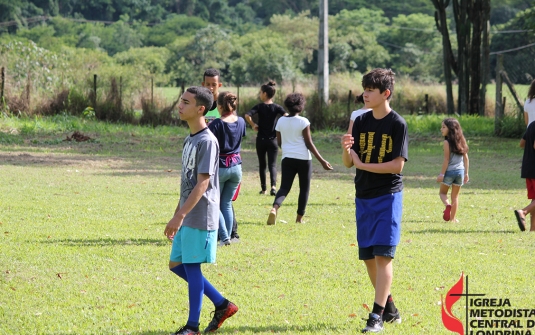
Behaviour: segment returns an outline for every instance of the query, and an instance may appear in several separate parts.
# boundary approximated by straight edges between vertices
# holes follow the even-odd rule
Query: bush
[[[160,110],[158,105],[162,105],[162,101],[165,100],[160,98],[156,99],[156,103],[144,97],[141,98],[142,114],[139,123],[142,125],[158,126],[159,125],[170,125],[177,124],[178,120],[173,117],[173,112],[175,108],[179,101],[180,97],[176,100],[169,106],[165,107]]]
[[[121,93],[118,86],[115,78],[112,78],[110,88],[104,101],[97,101],[95,108],[94,106],[96,119],[107,121],[116,122],[132,123],[134,120],[134,114],[132,110],[128,110],[123,107]]]
[[[521,118],[514,116],[506,116],[500,121],[500,131],[497,135],[501,137],[512,138],[521,138],[523,135],[526,129],[525,123],[523,118]]]

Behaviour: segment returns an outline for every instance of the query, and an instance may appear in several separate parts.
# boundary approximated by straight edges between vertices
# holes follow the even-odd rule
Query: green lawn
[[[180,152],[187,129],[168,127],[151,128],[106,124],[59,116],[54,119],[21,120],[0,118],[0,334],[167,334],[185,324],[188,308],[187,285],[167,269],[170,244],[162,233],[176,206],[180,183]],[[226,296],[241,308],[237,315],[227,321],[219,332],[223,334],[356,334],[364,325],[368,306],[373,305],[373,293],[363,263],[358,261],[355,233],[353,171],[341,166],[338,132],[313,133],[313,138],[320,151],[333,166],[333,171],[325,172],[315,160],[311,194],[304,224],[294,224],[297,201],[297,184],[281,208],[277,226],[265,225],[273,197],[260,195],[253,133],[249,131],[243,149],[244,178],[239,198],[235,203],[241,243],[218,249],[217,264],[203,266],[204,275]],[[524,180],[519,178],[522,152],[516,139],[496,138],[465,129],[470,145],[470,183],[461,190],[458,224],[444,223],[435,177],[439,172],[442,156],[438,127],[441,118],[433,117],[427,132],[414,132],[423,122],[411,117],[409,160],[405,166],[403,232],[394,263],[395,276],[392,292],[404,320],[400,325],[386,325],[384,334],[453,334],[442,325],[440,300],[463,272],[469,276],[470,293],[486,294],[485,298],[508,298],[514,309],[533,308],[533,261],[535,234],[519,232],[512,210],[527,205]],[[62,141],[75,130],[80,130],[94,140],[81,143]],[[205,298],[200,327],[205,328],[210,319],[211,304]],[[454,308],[454,313],[464,322],[464,297]],[[493,120],[477,119],[483,125],[476,129],[492,128]]]

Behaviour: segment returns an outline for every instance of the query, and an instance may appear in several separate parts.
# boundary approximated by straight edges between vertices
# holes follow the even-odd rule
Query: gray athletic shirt
[[[197,183],[197,175],[200,173],[206,173],[210,175],[210,180],[208,188],[195,206],[185,217],[183,222],[183,226],[204,230],[217,230],[219,227],[219,212],[220,202],[219,179],[219,149],[218,142],[213,133],[206,128],[196,133],[185,138],[182,156],[181,190],[180,195],[180,207],[184,204],[193,189]]]

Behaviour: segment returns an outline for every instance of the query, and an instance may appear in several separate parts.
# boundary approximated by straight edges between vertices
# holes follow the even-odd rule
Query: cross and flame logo
[[[448,292],[445,299],[441,296],[442,304],[442,321],[446,329],[447,329],[460,335],[464,335],[465,333],[463,324],[452,312],[452,308],[455,303],[463,296],[464,280],[464,273],[461,273],[460,278],[456,284],[454,284]]]

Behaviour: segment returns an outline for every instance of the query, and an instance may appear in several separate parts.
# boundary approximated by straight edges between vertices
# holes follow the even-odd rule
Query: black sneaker
[[[186,325],[170,335],[199,335],[202,334],[198,331],[193,330],[191,329]]]
[[[382,321],[385,323],[397,323],[397,324],[401,323],[401,317],[399,311],[396,309],[394,313],[392,313],[384,312],[382,316]]]
[[[225,320],[233,316],[238,310],[238,306],[237,306],[233,303],[229,301],[228,304],[227,308],[226,308],[222,310],[215,310],[213,313],[213,317],[207,328],[204,331],[204,333],[213,332],[219,329]]]
[[[382,318],[378,315],[374,313],[370,313],[367,321],[366,326],[362,331],[362,333],[369,333],[367,332],[373,333],[377,333],[382,331],[383,329],[383,323]]]

